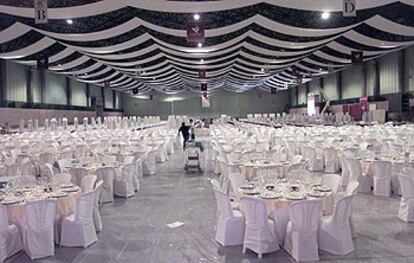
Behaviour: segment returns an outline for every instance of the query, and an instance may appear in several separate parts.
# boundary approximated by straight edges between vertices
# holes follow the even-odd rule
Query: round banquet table
[[[55,222],[57,222],[64,216],[68,215],[75,206],[76,204],[76,200],[81,196],[81,190],[78,186],[78,191],[74,192],[70,192],[66,197],[56,198],[56,207]],[[24,215],[24,202],[20,202],[22,203],[6,205],[8,214],[9,221],[16,224],[20,225],[23,223]]]
[[[250,180],[258,175],[262,171],[274,170],[276,175],[277,172],[279,176],[277,177],[282,178],[286,177],[287,174],[291,165],[291,163],[290,162],[278,163],[272,162],[268,163],[264,163],[260,162],[262,163],[247,163],[240,165],[241,172],[247,180]]]

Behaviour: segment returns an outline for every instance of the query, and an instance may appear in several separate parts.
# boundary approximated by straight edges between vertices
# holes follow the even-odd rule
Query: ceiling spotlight
[[[321,71],[323,71],[323,68],[318,69]]]
[[[197,47],[201,48],[203,45],[200,41],[197,45]]]
[[[200,15],[198,14],[194,14],[193,18],[195,19],[193,20],[199,20],[200,19]]]
[[[69,25],[73,24],[73,20],[72,19],[68,19],[66,20],[67,24],[71,24]]]
[[[204,59],[200,59],[200,62],[203,63],[204,61]]]
[[[86,76],[89,74],[87,73],[83,74]]]
[[[328,12],[324,12],[321,14],[321,18],[325,20],[326,20],[330,17],[330,13]]]
[[[261,68],[261,71],[264,72],[266,70],[263,68]]]
[[[61,64],[58,64],[58,67],[61,67]]]
[[[142,75],[146,74],[146,72],[144,71],[142,71]]]
[[[155,80],[155,77],[153,77],[153,80]]]

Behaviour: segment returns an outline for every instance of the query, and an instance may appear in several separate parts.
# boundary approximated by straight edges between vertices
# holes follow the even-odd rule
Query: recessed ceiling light
[[[324,12],[321,14],[321,18],[325,20],[326,20],[330,17],[330,13],[328,12]]]
[[[68,19],[66,20],[67,24],[73,24],[73,20],[72,19]]]
[[[201,42],[197,44],[197,47],[201,48],[203,45]]]
[[[198,14],[194,14],[193,18],[195,19],[193,20],[199,20],[200,19],[200,15]]]

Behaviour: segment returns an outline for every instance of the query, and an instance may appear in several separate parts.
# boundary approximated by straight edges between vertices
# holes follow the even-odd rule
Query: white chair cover
[[[0,204],[0,262],[4,262],[6,258],[10,257],[18,252],[23,249],[21,238],[20,236],[19,229],[13,224],[9,225],[8,217],[7,212],[7,208]]]
[[[120,176],[116,176],[114,182],[114,194],[117,196],[123,197],[127,198],[133,196],[135,193],[134,189],[133,182],[134,164],[127,164],[122,167],[122,173]]]
[[[100,199],[101,203],[113,202],[114,198],[113,187],[114,189],[114,183],[115,171],[113,167],[102,167],[97,169],[97,173],[98,179],[103,181],[103,184],[100,196]]]
[[[232,210],[231,204],[229,196],[222,192],[217,189],[214,189],[217,205],[216,231],[215,238],[217,242],[224,246],[228,246],[241,245],[243,242],[245,228],[245,224],[243,215],[238,211]]]
[[[399,210],[398,213],[398,218],[406,222],[414,222],[414,182],[412,178],[406,175],[399,175],[399,177],[402,193]]]
[[[270,253],[276,251],[280,249],[278,242],[278,239],[274,230],[274,225],[273,221],[269,220],[267,216],[267,210],[266,205],[264,201],[256,198],[244,197],[240,197],[240,209],[243,213],[245,217],[246,221],[246,225],[245,234],[243,245],[243,252],[244,254],[247,248],[257,253],[259,258],[261,258],[263,254]]]
[[[341,180],[341,176],[340,176],[336,174],[326,174],[322,176],[321,183],[322,185],[326,185],[327,186],[331,189],[332,195],[335,199]]]
[[[66,217],[62,220],[61,227],[61,235],[60,244],[61,246],[76,247],[83,247],[85,248],[97,241],[97,237],[93,219],[94,203],[95,199],[96,191],[90,191],[92,192],[85,193],[77,200],[75,213]]]
[[[71,181],[72,175],[69,173],[57,173],[59,174],[55,174],[52,178],[54,181],[59,183],[60,184],[67,184],[71,183]]]
[[[244,176],[242,174],[238,173],[232,173],[228,175],[229,181],[230,179],[231,188],[233,193],[238,192],[239,188],[244,184],[246,180]]]
[[[23,242],[25,251],[32,260],[54,255],[55,246],[54,241],[54,222],[56,210],[56,204],[55,200],[42,200],[38,201],[27,201],[24,207],[24,219],[21,227],[22,229]]]
[[[102,179],[101,181],[97,182],[95,189],[96,194],[95,195],[94,203],[93,218],[94,223],[96,232],[100,232],[102,229],[102,223],[101,216],[99,210],[99,204],[100,196],[103,184],[103,183]]]
[[[320,200],[308,200],[304,201],[293,202],[289,208],[289,216],[290,220],[287,226],[286,235],[284,246],[285,250],[297,261],[319,261],[318,248],[318,227],[322,212],[322,204]]]
[[[371,191],[371,189],[369,179],[367,175],[362,173],[361,165],[359,161],[360,160],[352,159],[346,159],[347,166],[350,173],[349,182],[355,181],[359,182],[359,192],[367,193]]]
[[[390,196],[391,194],[391,180],[392,166],[391,162],[385,161],[375,161],[372,167],[374,185],[373,194],[379,196]]]
[[[336,173],[338,169],[337,168],[337,156],[336,152],[334,148],[326,148],[328,149],[324,149],[323,154],[324,157],[325,173]]]
[[[350,225],[350,219],[352,202],[354,195],[349,195],[341,198],[336,202],[332,216],[323,217],[320,224],[318,240],[319,249],[337,255],[345,255],[351,253],[354,249]]]
[[[82,179],[88,174],[88,170],[86,168],[80,167],[70,168],[70,173],[72,176],[72,182],[77,185],[80,186]]]
[[[87,175],[82,179],[80,187],[81,187],[83,193],[86,193],[91,191],[94,190],[96,181],[97,181],[97,176],[90,174],[91,175]]]

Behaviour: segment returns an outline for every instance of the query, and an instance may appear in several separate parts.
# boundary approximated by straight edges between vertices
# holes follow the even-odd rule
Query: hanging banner
[[[37,58],[37,69],[40,70],[47,70],[48,68],[48,57],[42,55],[38,60]]]
[[[363,51],[351,51],[351,60],[352,64],[358,64],[363,63]]]
[[[35,24],[44,24],[48,22],[47,4],[47,0],[34,0],[34,4],[35,20]]]
[[[315,101],[315,96],[313,95],[308,95],[307,104],[307,113],[310,117],[311,116],[316,114]]]
[[[356,0],[343,0],[343,16],[346,17],[355,17],[356,15]]]
[[[202,104],[202,108],[209,108],[210,106],[210,97],[209,97],[207,92],[203,92],[202,97],[201,95]]]
[[[201,43],[199,42],[204,42],[205,32],[204,22],[191,22],[187,24],[187,41],[190,42],[196,42]]]
[[[205,79],[206,77],[206,69],[199,69],[199,79]]]

